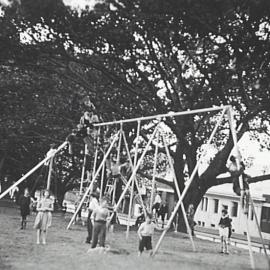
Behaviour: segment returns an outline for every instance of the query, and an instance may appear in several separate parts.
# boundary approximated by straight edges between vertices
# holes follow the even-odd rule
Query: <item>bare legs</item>
[[[40,240],[43,242],[41,243],[45,245],[46,243],[47,231],[43,231],[39,229],[37,231],[37,244],[40,244]]]

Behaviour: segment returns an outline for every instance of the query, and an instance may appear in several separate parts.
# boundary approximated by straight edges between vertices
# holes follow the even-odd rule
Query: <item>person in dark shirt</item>
[[[30,213],[30,206],[31,200],[28,189],[27,188],[24,190],[24,194],[20,196],[19,201],[20,210],[21,214],[21,229],[26,229],[27,217]]]
[[[222,215],[219,222],[219,232],[221,239],[221,253],[229,254],[228,247],[229,227],[230,229],[231,224],[231,220],[229,217],[226,209],[223,209],[222,211]]]
[[[158,217],[161,216],[162,224],[162,228],[164,228],[165,221],[165,217],[168,212],[168,207],[166,203],[167,202],[162,202],[160,207],[158,211]]]

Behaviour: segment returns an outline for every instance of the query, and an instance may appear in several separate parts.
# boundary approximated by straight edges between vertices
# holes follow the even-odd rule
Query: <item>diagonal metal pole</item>
[[[80,189],[79,193],[80,195],[82,194],[83,186],[84,178],[85,174],[86,160],[86,156],[87,146],[85,143],[84,152],[84,156],[82,169],[81,180],[80,185]]]
[[[10,190],[11,190],[17,186],[21,183],[28,177],[33,173],[45,163],[49,160],[50,160],[52,156],[48,156],[41,161],[34,167],[24,175],[16,182],[6,190],[0,195],[0,199],[1,199],[6,195],[8,194]],[[64,148],[67,144],[67,142],[64,142],[58,147],[54,153],[54,155]]]
[[[199,165],[201,160],[204,156],[206,152],[208,147],[205,147],[205,149],[202,153],[200,158],[197,163],[189,179],[186,184],[184,189],[174,209],[168,222],[167,227],[163,232],[160,237],[153,251],[152,256],[156,256],[155,255],[157,252],[166,233],[170,227],[173,220],[187,192],[198,170]],[[223,109],[222,113],[219,118],[219,119],[216,124],[215,127],[212,132],[209,139],[208,140],[206,146],[209,146],[211,143],[217,130],[221,123],[223,119],[227,107]]]
[[[50,160],[49,163],[49,169],[47,181],[47,185],[46,189],[49,190],[50,190],[51,182],[52,173],[53,167],[53,163],[54,155],[53,155]]]
[[[118,208],[126,193],[132,181],[136,174],[138,169],[144,158],[152,141],[153,140],[156,133],[158,129],[159,125],[157,125],[153,132],[153,133],[150,138],[143,152],[134,169],[131,175],[129,180],[128,180],[127,184],[120,197],[115,207],[115,211],[117,211]],[[112,214],[109,220],[110,223],[113,217],[113,214]]]
[[[239,183],[241,191],[241,197],[240,199],[241,203],[241,207],[246,224],[247,236],[249,251],[251,268],[254,269],[255,269],[255,263],[252,249],[251,240],[249,229],[248,220],[247,216],[244,212],[244,205],[242,201],[244,194],[243,180],[242,175],[239,178]],[[235,150],[237,151],[237,156],[236,161],[238,170],[240,171],[240,166],[241,168],[240,161],[241,157],[240,155],[240,151],[237,142],[238,142],[237,137],[236,130],[234,125],[234,121],[232,108],[230,108],[227,110],[227,114],[231,132]],[[256,213],[253,214],[256,215]]]
[[[87,189],[80,202],[76,210],[67,227],[67,229],[69,229],[76,217],[78,213],[82,206],[82,205],[86,198],[88,194],[92,189],[94,181],[98,176],[98,175],[104,164],[107,158],[111,151],[111,150],[115,143],[118,138],[119,134],[119,131],[114,138],[109,148],[104,156],[102,161],[98,169],[97,169],[95,174],[91,182],[91,183]]]
[[[163,142],[164,144],[167,157],[168,157],[169,165],[173,173],[173,178],[177,193],[178,197],[179,199],[181,195],[177,180],[175,170],[173,164],[173,163],[169,150],[168,146],[165,139],[164,134],[162,134]],[[196,250],[192,235],[191,229],[189,225],[185,209],[183,202],[181,202],[181,208],[186,226],[188,233],[192,246],[193,251],[195,252]]]
[[[151,190],[150,205],[150,209],[152,210],[154,199],[155,182],[156,177],[157,163],[158,155],[158,151],[159,145],[158,147],[160,135],[160,131],[158,131],[157,134],[157,142],[155,147],[154,162],[153,170],[152,183]]]
[[[134,177],[132,181],[131,186],[130,200],[129,204],[128,219],[127,224],[126,239],[128,239],[129,235],[130,223],[133,200],[134,190],[134,185],[136,177]],[[136,144],[135,149],[134,163],[133,166],[135,166],[137,162],[138,153],[139,141],[140,131],[141,125],[141,121],[138,121],[137,124]]]
[[[257,215],[255,211],[254,201],[253,200],[250,195],[250,200],[252,209],[255,219],[256,223],[260,238],[261,242],[263,247],[264,253],[265,254],[269,269],[270,269],[270,260],[268,255],[267,252],[264,240],[262,234],[260,227],[260,226]]]
[[[126,147],[126,149],[128,156],[129,161],[132,171],[134,170],[134,165],[131,158],[130,152],[128,146],[128,145],[125,134],[124,133],[123,131],[123,137],[124,143]],[[140,191],[137,178],[135,176],[134,178],[139,197],[144,213],[144,215],[146,215],[146,211],[142,197],[141,191]]]

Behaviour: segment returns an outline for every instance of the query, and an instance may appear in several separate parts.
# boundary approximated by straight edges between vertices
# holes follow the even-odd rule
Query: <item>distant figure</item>
[[[81,215],[82,211],[82,206],[81,206],[75,218],[75,224],[78,220],[79,222],[81,221],[82,223],[82,219]],[[78,208],[82,198],[82,195],[79,195],[78,198],[75,203],[75,212],[77,211],[77,207]]]
[[[106,232],[107,226],[107,222],[109,218],[110,214],[109,209],[108,211],[108,206],[106,198],[102,198],[100,202],[100,206],[96,209],[93,211],[92,218],[94,222],[91,249],[92,249],[96,248],[98,241],[100,247],[105,248]]]
[[[73,155],[73,147],[76,140],[77,132],[77,130],[75,129],[73,129],[71,134],[68,135],[66,139],[66,140],[68,143],[69,148],[68,149],[70,155]]]
[[[30,197],[28,188],[25,188],[24,193],[25,194],[21,195],[18,201],[19,207],[20,205],[21,219],[21,229],[26,229],[27,217],[30,213],[30,209],[31,197]]]
[[[188,223],[191,230],[192,236],[194,236],[194,225],[195,227],[194,217],[195,213],[194,206],[193,204],[190,204],[188,208],[187,215]]]
[[[222,215],[218,225],[219,225],[219,234],[221,238],[221,253],[229,254],[228,248],[228,244],[229,228],[231,226],[231,222],[228,216],[227,210],[223,209],[222,211]]]
[[[53,157],[55,155],[56,149],[56,145],[57,144],[53,143],[51,145],[50,143],[50,148],[48,152],[46,153],[46,157]],[[50,163],[50,159],[48,160],[43,164],[46,166],[48,166]]]
[[[98,209],[99,205],[98,198],[99,198],[99,194],[96,192],[92,192],[91,195],[90,201],[88,209],[87,226],[88,235],[86,241],[86,243],[90,244],[92,240],[93,224],[92,219],[92,215],[94,211]]]
[[[41,243],[45,245],[47,236],[48,229],[51,225],[52,221],[52,216],[51,212],[53,211],[53,200],[50,199],[50,194],[48,190],[44,190],[44,197],[42,197],[39,201],[37,205],[37,209],[38,213],[35,220],[34,227],[37,231],[37,244],[40,244],[40,236],[42,241],[43,242]]]
[[[143,209],[142,207],[139,207],[139,214],[137,218],[135,223],[135,227],[136,227],[138,228],[145,220]]]
[[[249,201],[249,195],[250,197],[249,191],[249,187],[248,180],[250,177],[246,174],[244,173],[245,167],[244,163],[242,161],[240,164],[240,169],[239,167],[238,169],[236,157],[232,156],[230,158],[230,163],[228,167],[228,170],[233,178],[233,190],[238,196],[242,196],[241,197],[242,206],[244,207],[244,213],[247,214],[248,214]],[[243,191],[241,192],[239,176],[242,176],[243,182]]]
[[[65,215],[67,211],[67,204],[65,201],[62,206],[62,214],[65,218]]]
[[[162,228],[164,228],[165,221],[165,217],[168,213],[168,207],[166,203],[167,202],[162,202],[158,211],[158,217],[161,216],[162,224]]]
[[[18,186],[16,186],[10,190],[9,193],[10,199],[12,199],[15,203],[17,195],[19,191],[19,190]],[[12,185],[15,184],[15,180],[14,182],[13,180]]]
[[[159,193],[156,193],[156,196],[155,196],[152,208],[152,210],[156,210],[153,212],[156,214],[158,214],[158,211],[160,207],[162,201],[161,197]]]

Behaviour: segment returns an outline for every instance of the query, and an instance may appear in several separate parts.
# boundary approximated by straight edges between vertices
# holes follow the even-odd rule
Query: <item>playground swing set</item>
[[[85,182],[86,147],[85,148],[85,155],[82,170],[80,189],[81,200],[68,225],[67,230],[72,225],[79,211],[93,189],[95,181],[101,173],[100,196],[101,198],[104,189],[107,193],[109,188],[112,195],[112,202],[114,206],[113,212],[110,217],[110,223],[129,190],[130,196],[127,224],[126,239],[129,235],[132,205],[134,198],[134,186],[136,185],[138,192],[138,198],[145,215],[147,210],[144,204],[136,175],[151,145],[155,145],[154,159],[150,205],[150,209],[152,209],[157,168],[157,162],[159,143],[163,143],[168,161],[169,167],[173,174],[173,179],[178,199],[176,206],[171,214],[166,226],[153,250],[152,257],[156,255],[166,234],[174,220],[180,206],[181,208],[193,251],[196,251],[195,246],[183,203],[186,194],[198,170],[200,163],[207,151],[208,146],[210,146],[219,127],[226,116],[228,121],[234,145],[234,149],[237,153],[236,158],[237,166],[240,171],[241,157],[237,141],[237,135],[235,127],[232,107],[228,105],[224,106],[216,107],[163,114],[152,116],[94,124],[94,126],[99,128],[98,134],[100,134],[100,128],[112,125],[119,125],[120,129],[112,138],[111,143],[108,148],[104,153],[102,160],[97,168],[98,147],[96,147],[93,165],[92,177],[87,176],[86,182],[90,183],[83,195],[83,185]],[[186,182],[184,190],[181,193],[177,182],[172,159],[161,126],[162,119],[170,117],[199,114],[200,113],[215,112],[221,112],[221,113],[201,155],[189,178]],[[123,142],[127,155],[129,164],[131,168],[131,174],[128,180],[121,175],[120,179],[125,186],[117,202],[115,201],[116,181],[107,183],[110,187],[104,187],[104,181],[106,162],[112,150],[118,141],[116,163],[119,167],[121,147]],[[0,199],[4,197],[9,191],[17,186],[44,164],[49,163],[49,171],[47,181],[47,189],[50,189],[51,175],[54,156],[67,146],[66,140],[50,155],[45,158],[0,195]],[[156,126],[139,158],[138,154],[140,131],[142,121],[158,120]],[[132,160],[125,133],[123,130],[123,124],[137,121],[137,130],[135,142],[135,152],[133,160]],[[249,200],[255,219],[263,250],[270,269],[270,261],[267,253],[251,194]],[[255,263],[252,248],[247,215],[244,214],[249,252],[251,268],[255,270]],[[240,175],[239,182],[241,193],[241,197],[240,201],[243,214],[245,206],[243,198],[244,194],[243,178]]]

